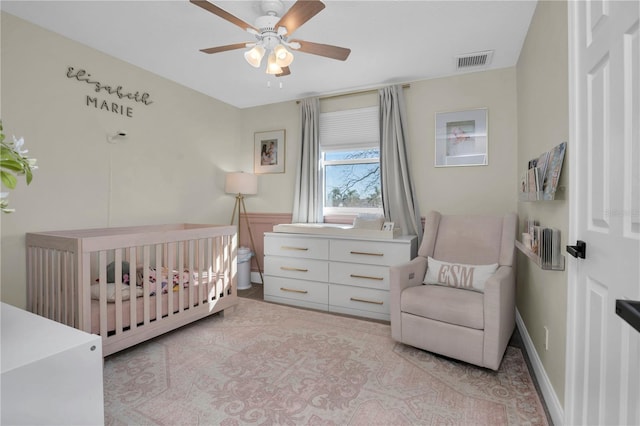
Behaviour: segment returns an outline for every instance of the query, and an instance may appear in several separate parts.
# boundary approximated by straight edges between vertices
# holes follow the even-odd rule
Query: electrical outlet
[[[549,330],[547,326],[544,326],[545,334],[545,342],[544,346],[547,351],[549,350]]]

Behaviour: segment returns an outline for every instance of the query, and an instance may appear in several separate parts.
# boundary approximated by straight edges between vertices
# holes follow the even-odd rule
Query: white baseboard
[[[521,336],[530,361],[532,365],[534,372],[548,410],[554,425],[560,425],[564,424],[564,412],[561,404],[545,370],[522,318],[516,308],[516,323]]]

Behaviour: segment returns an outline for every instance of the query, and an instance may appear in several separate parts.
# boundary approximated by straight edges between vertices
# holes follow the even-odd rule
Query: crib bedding
[[[169,303],[168,298],[173,297],[173,313],[176,314],[180,312],[180,306],[179,291],[171,292],[171,296],[167,293],[161,294],[162,317],[167,317],[169,310]],[[91,305],[91,333],[96,334],[101,334],[100,325],[100,301],[92,298]],[[116,302],[107,302],[107,330],[109,334],[116,330]],[[131,299],[122,300],[121,316],[123,329],[131,327]],[[143,325],[145,315],[144,308],[144,298],[142,294],[136,298],[136,325]],[[152,321],[156,319],[157,303],[155,295],[149,297],[149,320]],[[190,306],[189,291],[187,288],[183,294],[183,310],[188,310]],[[195,300],[194,307],[207,303],[207,297],[203,297],[199,302],[197,297]]]
[[[145,313],[144,309],[145,305],[144,297],[145,287],[149,287],[148,293],[149,303],[148,314],[150,322],[156,319],[157,304],[156,297],[158,285],[158,277],[161,277],[160,283],[162,302],[161,316],[166,317],[169,311],[169,293],[173,294],[172,312],[175,314],[180,312],[180,297],[182,296],[182,310],[205,303],[210,296],[208,292],[201,294],[199,274],[195,272],[191,273],[186,269],[181,272],[174,269],[170,275],[166,267],[157,268],[145,267],[137,267],[136,281],[140,285],[128,285],[129,281],[117,283],[107,283],[106,301],[107,305],[107,333],[116,331],[117,305],[118,298],[115,287],[120,286],[120,298],[122,302],[122,327],[127,328],[131,326],[131,294],[135,294],[136,304],[135,310],[136,320],[136,326],[144,323]],[[101,334],[100,325],[100,282],[91,285],[92,309],[91,333]],[[211,274],[212,282],[208,281],[209,273],[203,273],[203,282],[210,290],[215,292],[215,283],[221,278],[216,274]],[[172,292],[168,291],[169,276],[172,276]],[[149,280],[144,280],[145,275],[144,270]],[[193,292],[193,301],[189,295]],[[181,283],[183,290],[179,291]]]

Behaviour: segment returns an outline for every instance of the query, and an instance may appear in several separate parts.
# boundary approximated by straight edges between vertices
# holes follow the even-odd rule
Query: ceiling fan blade
[[[288,66],[286,67],[282,67],[282,72],[278,74],[274,75],[277,77],[281,77],[286,76],[291,74],[290,68]]]
[[[249,28],[258,31],[255,27],[251,25],[229,13],[217,6],[205,0],[189,0],[194,4],[212,13],[245,30]]]
[[[282,26],[287,29],[287,34],[290,35],[297,29],[326,7],[320,0],[298,0],[281,18],[274,28],[277,28]]]
[[[317,43],[310,42],[301,40],[291,40],[291,42],[296,42],[300,44],[298,51],[330,58],[343,61],[347,59],[351,51],[350,49],[341,47]]]
[[[233,50],[245,48],[247,43],[246,42],[244,43],[239,43],[221,46],[213,47],[199,50],[201,51],[201,52],[210,54]]]

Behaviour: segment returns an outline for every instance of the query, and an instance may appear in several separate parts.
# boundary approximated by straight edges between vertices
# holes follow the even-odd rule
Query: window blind
[[[380,141],[379,128],[379,106],[370,107],[329,112],[320,114],[320,129],[319,140],[321,149],[335,149],[351,147],[364,147],[379,146]]]

